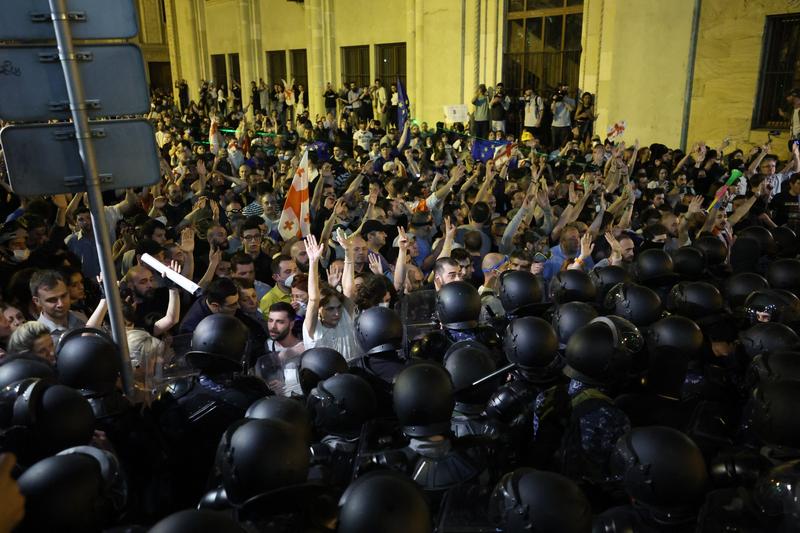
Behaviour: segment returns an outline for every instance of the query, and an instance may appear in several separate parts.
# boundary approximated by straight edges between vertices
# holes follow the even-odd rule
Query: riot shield
[[[421,290],[409,293],[403,296],[400,303],[400,313],[404,326],[403,350],[404,354],[409,354],[411,344],[416,340],[437,329],[439,325],[436,313],[436,290]]]

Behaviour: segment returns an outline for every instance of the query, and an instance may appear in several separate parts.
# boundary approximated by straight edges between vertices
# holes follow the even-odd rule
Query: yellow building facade
[[[677,146],[703,140],[714,146],[726,137],[745,150],[766,140],[768,131],[787,127],[767,107],[780,105],[787,75],[776,90],[764,76],[778,37],[785,39],[794,22],[778,19],[800,11],[800,0],[526,0],[326,0],[164,0],[164,14],[172,79],[187,79],[192,99],[197,97],[200,79],[231,78],[234,71],[242,86],[244,103],[249,101],[249,83],[254,80],[275,81],[275,72],[306,81],[312,115],[322,111],[322,94],[328,81],[338,89],[353,71],[351,51],[361,53],[359,75],[370,82],[380,75],[386,49],[401,46],[405,57],[403,76],[415,118],[432,123],[444,119],[443,105],[468,104],[479,82],[491,86],[507,77],[514,20],[522,9],[548,23],[554,12],[577,13],[580,20],[580,65],[576,86],[596,95],[597,131],[602,136],[608,126],[623,120],[628,124],[624,140]],[[785,151],[785,142],[776,142],[772,148]],[[543,80],[541,89],[549,89],[553,80]],[[781,31],[777,37],[767,33]]]
[[[377,53],[381,46],[396,43],[405,43],[405,86],[412,104],[412,114],[422,120],[434,121],[443,119],[443,106],[469,102],[478,83],[493,84],[501,79],[502,67],[504,13],[502,0],[309,0],[302,2],[279,0],[166,0],[168,30],[173,79],[187,79],[192,97],[196,98],[201,79],[209,80],[215,77],[212,56],[225,56],[226,74],[231,75],[235,53],[245,102],[249,99],[248,88],[251,80],[273,82],[269,70],[269,53],[284,52],[287,77],[299,77],[293,70],[293,51],[305,50],[306,74],[312,114],[322,111],[322,94],[328,81],[337,89],[342,85],[345,68],[343,49],[368,46],[367,79],[373,80],[378,76]]]
[[[784,46],[792,47],[791,38],[768,34],[781,19],[788,19],[789,26],[797,24],[800,2],[780,0],[585,0],[584,5],[584,45],[582,53],[580,81],[584,90],[597,94],[597,131],[602,132],[612,123],[623,120],[627,123],[625,139],[632,143],[637,137],[642,143],[663,142],[671,147],[703,140],[715,147],[726,137],[731,137],[733,146],[746,150],[766,142],[769,130],[783,130],[773,145],[773,151],[786,155],[786,122],[774,116],[776,104],[785,105],[783,98],[793,84],[797,84],[797,63],[793,82],[772,82],[764,73],[776,53],[781,55],[781,38],[785,39]],[[772,98],[763,98],[762,92],[775,91]]]

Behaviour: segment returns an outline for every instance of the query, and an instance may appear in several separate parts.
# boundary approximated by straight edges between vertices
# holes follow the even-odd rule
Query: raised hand
[[[383,275],[383,269],[382,264],[380,258],[377,254],[370,253],[368,256],[369,262],[369,267],[372,272],[377,275]]]
[[[341,227],[337,228],[336,235],[336,241],[346,250],[351,250],[354,246],[355,237],[358,235],[358,231],[354,232],[348,237]]]
[[[587,231],[581,238],[580,243],[580,257],[584,259],[590,257],[593,250],[594,246],[591,233]]]
[[[179,274],[180,274],[182,269],[182,265],[177,261],[175,260],[171,260],[169,265],[169,269],[170,269]]]
[[[195,248],[195,235],[194,230],[190,227],[186,227],[181,231],[180,242],[180,249],[186,253],[193,253]]]
[[[405,229],[401,226],[397,226],[398,232],[398,248],[403,251],[407,250],[410,244],[410,241],[407,234],[406,235]]]
[[[456,225],[452,222],[450,217],[445,217],[445,238],[453,241],[455,237],[457,229]]]
[[[306,251],[310,262],[318,263],[324,251],[324,245],[317,242],[316,238],[312,233],[305,238],[306,246]]]
[[[689,214],[697,212],[701,212],[702,210],[703,196],[696,196],[691,199],[689,206],[687,208],[687,213]]]
[[[622,255],[622,249],[620,244],[611,231],[607,231],[604,235],[606,240],[611,248],[612,252],[612,255]]]
[[[336,287],[340,284],[342,278],[343,272],[343,264],[340,262],[334,262],[327,270],[327,274],[328,282],[331,286]]]
[[[166,197],[162,196],[159,196],[154,199],[153,207],[158,210],[160,210],[167,206],[167,201]]]

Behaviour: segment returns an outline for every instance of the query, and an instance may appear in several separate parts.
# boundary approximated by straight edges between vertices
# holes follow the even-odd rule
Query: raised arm
[[[409,245],[409,240],[407,234],[402,226],[398,226],[398,254],[394,274],[394,288],[398,293],[402,293],[404,289],[407,270],[407,252]]]
[[[306,237],[306,249],[309,260],[309,269],[308,290],[309,296],[308,303],[303,325],[304,331],[311,337],[313,337],[317,326],[321,297],[319,282],[319,262],[324,250],[324,244],[318,244],[313,234]]]

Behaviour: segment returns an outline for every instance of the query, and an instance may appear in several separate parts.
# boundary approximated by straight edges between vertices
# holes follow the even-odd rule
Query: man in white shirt
[[[532,133],[539,138],[539,130],[543,113],[544,104],[542,98],[534,93],[532,89],[528,88],[525,92],[523,99],[525,105],[524,110],[524,128]]]
[[[553,113],[553,118],[551,128],[553,149],[560,149],[569,138],[571,127],[571,114],[574,110],[576,106],[575,101],[567,96],[569,87],[566,84],[560,83],[557,92],[553,95],[551,103],[551,109]]]
[[[386,90],[379,79],[376,79],[373,89],[373,117],[380,118],[382,127],[386,128],[388,123],[388,117],[387,94]]]
[[[305,349],[303,342],[294,335],[292,328],[295,322],[296,315],[293,307],[285,302],[276,302],[269,309],[267,324],[269,336],[266,346],[268,353],[256,362],[256,373],[266,380],[273,391],[289,396],[293,392],[300,393],[299,380],[299,368],[301,356]]]
[[[353,139],[354,143],[361,147],[368,152],[370,149],[370,147],[373,136],[372,132],[367,129],[367,125],[365,121],[361,121],[359,124],[359,129],[355,131],[353,135]]]

